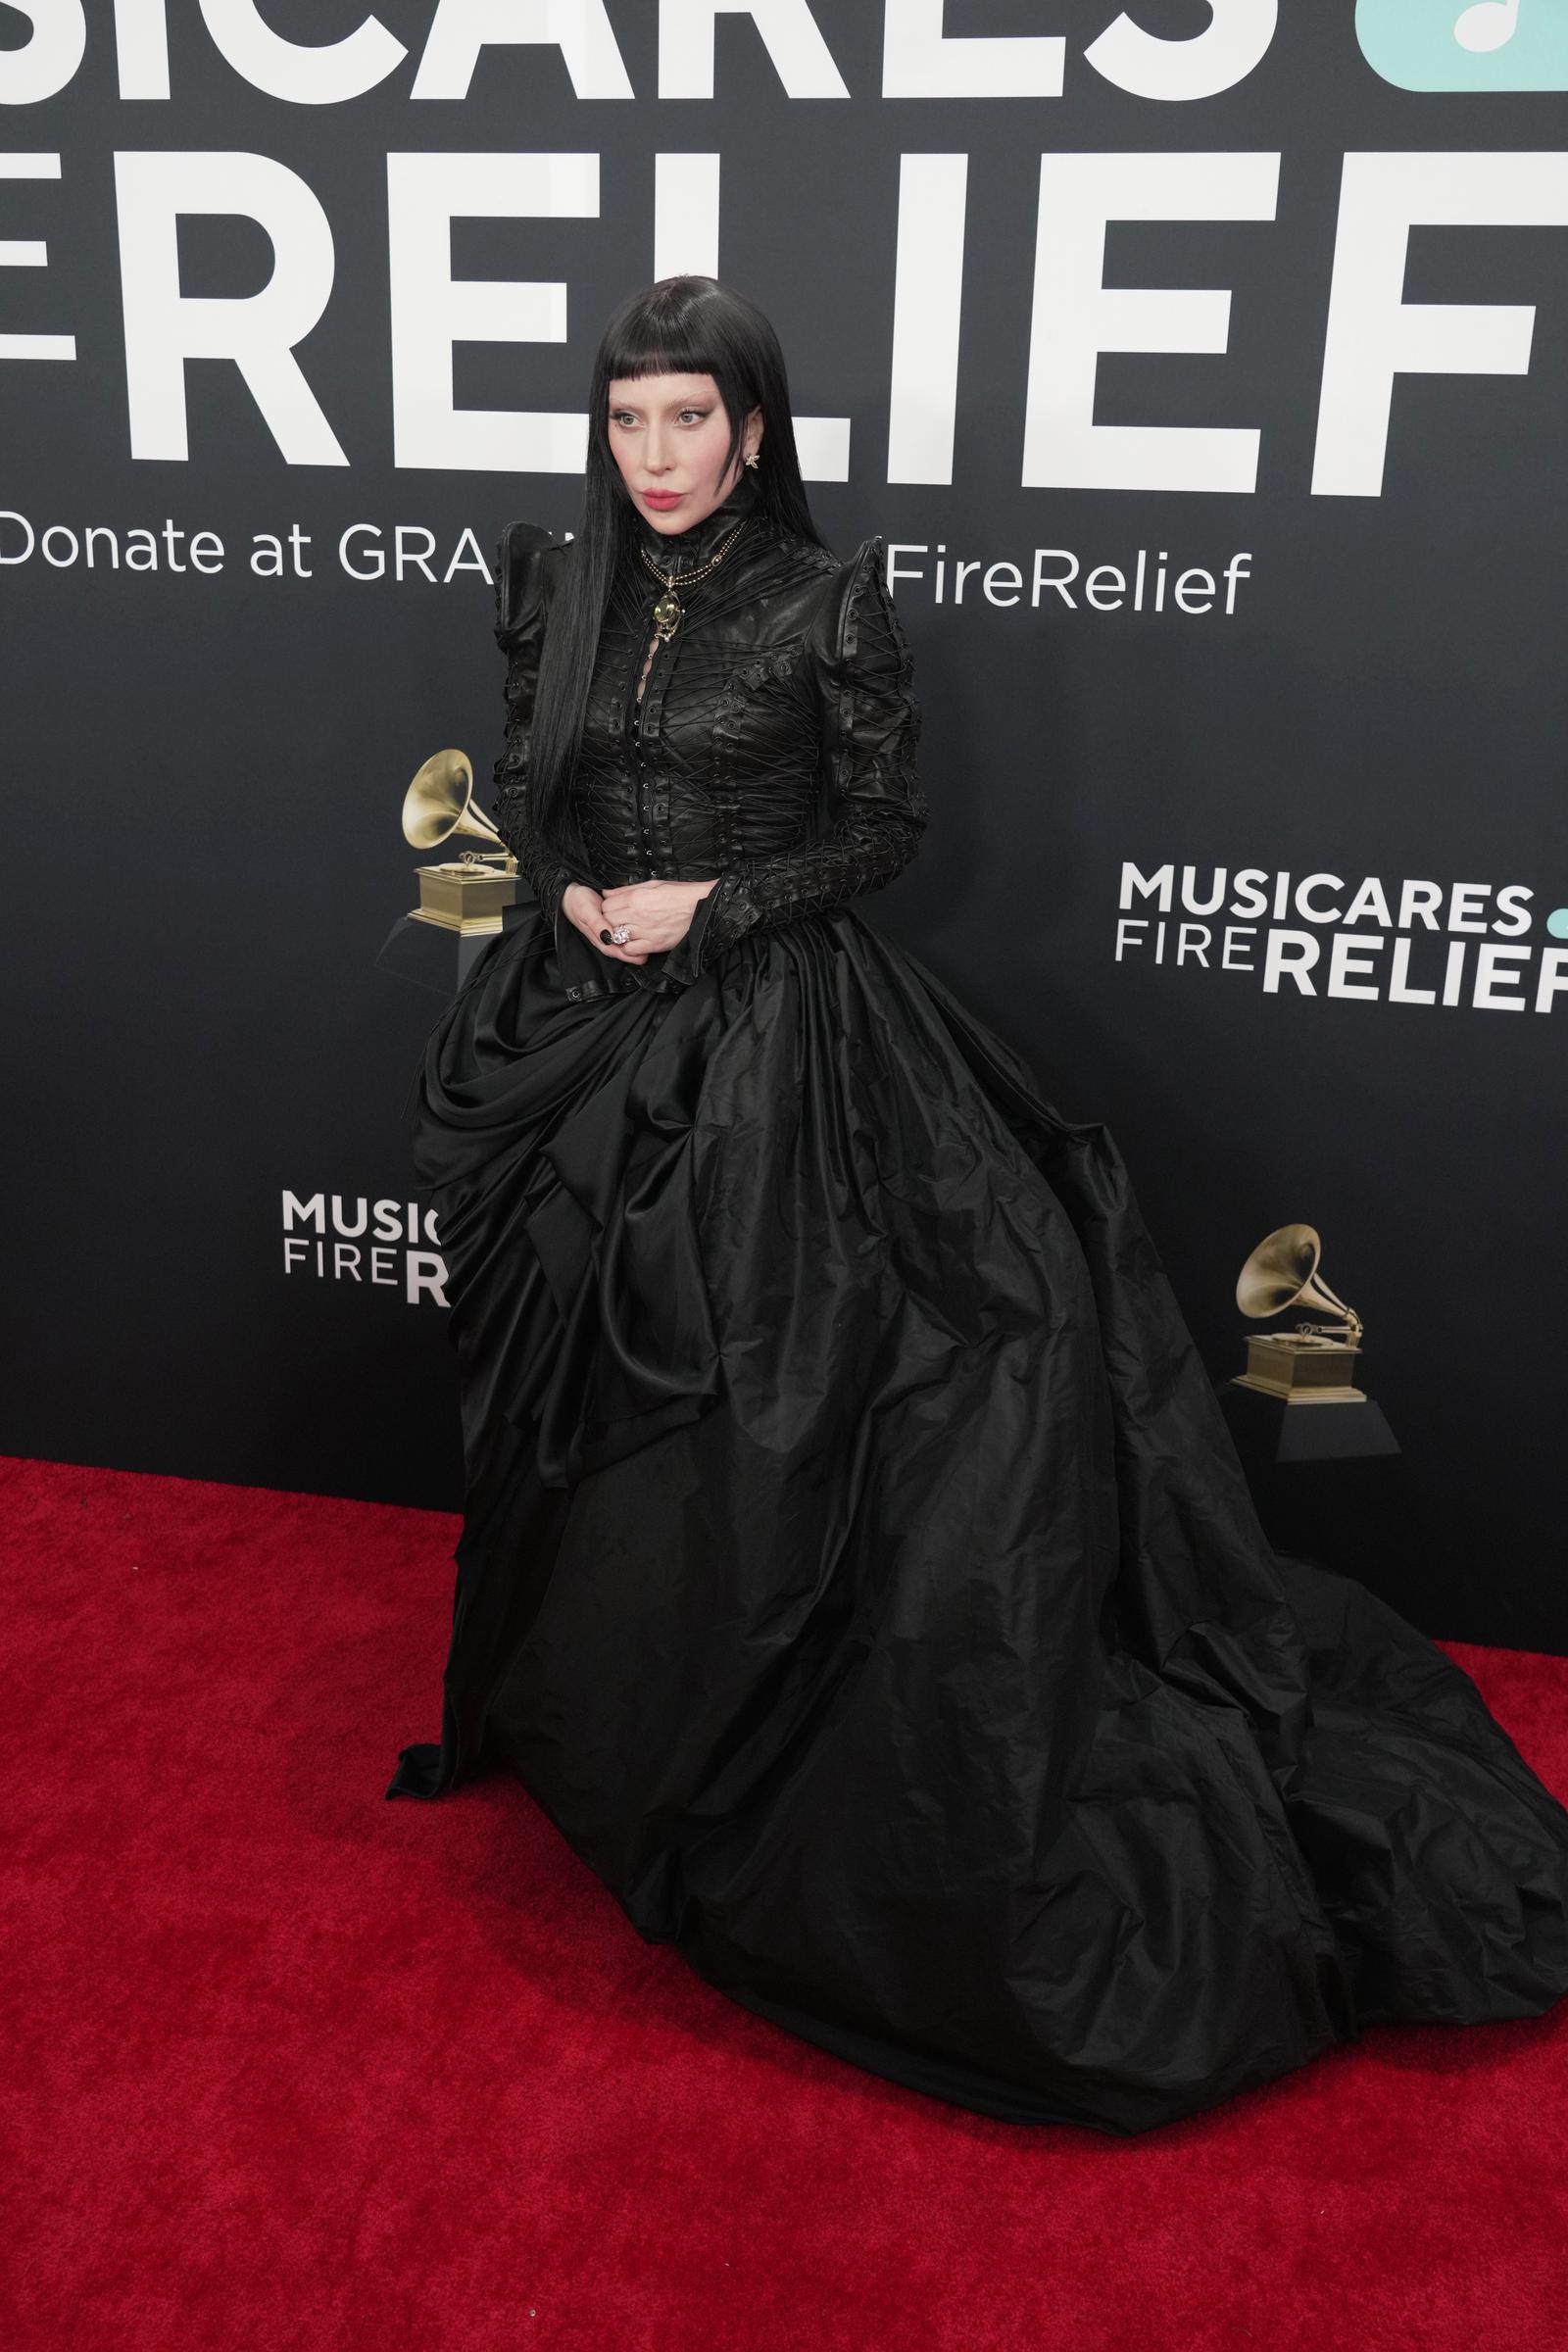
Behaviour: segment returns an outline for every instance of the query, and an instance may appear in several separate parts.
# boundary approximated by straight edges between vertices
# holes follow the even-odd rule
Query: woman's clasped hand
[[[688,881],[654,879],[613,887],[601,893],[584,883],[573,883],[563,893],[562,906],[570,921],[607,957],[641,965],[651,954],[670,950],[686,936],[698,905],[715,886],[716,876],[706,880]],[[632,935],[624,946],[614,944],[609,935],[624,926]]]

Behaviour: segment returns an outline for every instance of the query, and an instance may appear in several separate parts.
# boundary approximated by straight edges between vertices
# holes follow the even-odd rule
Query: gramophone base
[[[495,936],[503,930],[503,917],[500,909],[492,913],[455,915],[421,906],[410,910],[407,919],[421,922],[452,935],[466,938]]]
[[[1234,1377],[1233,1386],[1251,1390],[1288,1405],[1365,1403],[1369,1402],[1368,1394],[1348,1383],[1313,1389],[1293,1389],[1265,1377],[1245,1373]]]
[[[410,912],[413,918],[462,937],[489,937],[501,932],[504,912],[517,903],[517,877],[515,865],[504,852],[500,859],[468,855],[459,860],[415,867],[419,889],[418,904]]]
[[[1366,1394],[1354,1385],[1352,1376],[1361,1348],[1351,1340],[1305,1329],[1248,1333],[1246,1370],[1237,1377],[1237,1384],[1290,1403],[1366,1403]]]

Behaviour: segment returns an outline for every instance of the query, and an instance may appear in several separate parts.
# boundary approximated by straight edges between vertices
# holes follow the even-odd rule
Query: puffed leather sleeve
[[[499,543],[496,570],[496,639],[509,658],[505,687],[507,713],[504,747],[494,768],[496,823],[554,932],[570,870],[557,859],[535,830],[530,801],[529,750],[548,600],[546,571],[560,545],[548,530],[522,520],[508,524]]]
[[[880,534],[864,541],[832,581],[810,642],[822,717],[830,824],[814,840],[789,851],[739,859],[728,867],[695,910],[685,964],[694,976],[706,969],[716,953],[758,927],[831,908],[885,886],[912,860],[929,814],[915,766],[922,712],[912,691],[912,657],[886,582],[886,541]]]

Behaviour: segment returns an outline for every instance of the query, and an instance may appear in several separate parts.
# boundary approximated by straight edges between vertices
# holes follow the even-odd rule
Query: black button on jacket
[[[749,472],[720,507],[686,533],[660,535],[638,514],[633,529],[665,571],[705,564],[739,519],[746,527],[712,573],[678,592],[684,612],[673,637],[654,654],[640,707],[635,696],[662,586],[634,551],[621,559],[600,639],[575,783],[576,807],[588,858],[586,870],[535,828],[529,799],[529,741],[544,632],[571,544],[521,520],[502,534],[497,570],[497,640],[508,656],[506,745],[495,769],[497,824],[553,927],[563,978],[574,996],[686,986],[752,930],[833,909],[891,881],[912,859],[929,812],[915,773],[921,711],[911,690],[912,659],[885,580],[885,539],[867,538],[846,564],[818,545],[783,533],[763,511]],[[561,911],[562,894],[573,879],[606,889],[648,878],[716,879],[680,943],[635,966],[601,955]]]

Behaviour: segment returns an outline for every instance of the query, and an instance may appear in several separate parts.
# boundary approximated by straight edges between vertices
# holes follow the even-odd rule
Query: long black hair
[[[641,522],[610,447],[610,383],[669,372],[711,375],[730,423],[729,445],[717,480],[726,481],[741,450],[745,418],[754,408],[761,409],[765,431],[755,481],[759,516],[788,535],[824,546],[808,505],[800,469],[784,358],[776,332],[764,313],[746,297],[707,275],[682,273],[623,297],[606,325],[595,360],[588,405],[588,446],[580,522],[552,602],[542,652],[530,739],[530,800],[535,827],[563,855],[569,844],[581,858],[582,844],[572,811],[572,787],[594,662],[617,565],[632,551]]]

